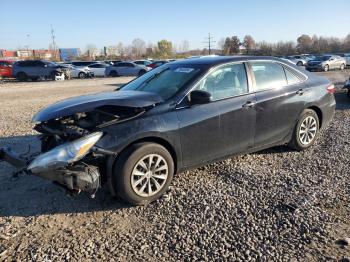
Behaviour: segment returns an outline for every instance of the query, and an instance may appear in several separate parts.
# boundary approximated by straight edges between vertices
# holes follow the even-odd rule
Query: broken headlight
[[[40,155],[31,162],[27,169],[34,173],[40,173],[49,170],[55,169],[60,167],[64,167],[68,164],[75,162],[83,158],[102,136],[104,134],[101,132],[96,132],[71,142],[66,143],[55,148],[41,155]]]

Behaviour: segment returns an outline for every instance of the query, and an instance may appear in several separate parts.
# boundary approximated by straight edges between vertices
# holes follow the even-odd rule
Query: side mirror
[[[197,104],[205,104],[211,102],[211,99],[212,95],[208,92],[201,90],[195,90],[190,93],[190,102],[192,105]]]

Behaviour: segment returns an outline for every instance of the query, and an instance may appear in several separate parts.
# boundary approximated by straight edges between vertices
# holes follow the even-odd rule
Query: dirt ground
[[[225,173],[239,169],[248,174],[250,162],[261,159],[261,169],[277,170],[283,173],[284,161],[293,168],[289,172],[292,176],[295,159],[303,160],[298,153],[277,151],[271,153],[249,155],[235,158],[179,175],[175,179],[169,193],[162,199],[145,207],[130,207],[110,197],[107,189],[103,188],[93,200],[84,195],[73,197],[65,194],[64,190],[36,177],[23,176],[16,178],[10,175],[14,170],[4,163],[0,163],[0,261],[25,260],[37,261],[78,260],[152,261],[187,260],[211,260],[220,257],[224,259],[242,261],[246,260],[257,261],[283,260],[290,261],[310,260],[315,261],[336,261],[350,256],[350,247],[345,245],[341,247],[334,243],[334,239],[350,237],[350,201],[342,196],[337,205],[327,209],[327,214],[332,213],[332,220],[324,220],[321,225],[325,228],[324,242],[305,242],[296,243],[291,247],[269,244],[264,237],[267,227],[261,233],[266,245],[267,253],[255,253],[254,244],[249,244],[254,235],[248,236],[240,248],[241,243],[229,241],[225,247],[216,247],[215,243],[226,243],[225,233],[210,232],[210,228],[225,228],[221,218],[202,232],[206,220],[198,220],[200,215],[196,216],[191,215],[201,204],[206,213],[210,206],[213,215],[228,212],[227,202],[214,202],[208,198],[198,196],[208,187],[216,187],[218,173]],[[69,97],[112,90],[132,79],[131,78],[107,78],[49,82],[7,83],[0,83],[0,146],[11,146],[18,152],[34,151],[38,149],[36,134],[32,129],[31,118],[35,112],[52,103]],[[350,123],[350,108],[344,92],[339,89],[337,100],[336,124],[342,126],[332,128],[339,130],[342,141],[349,141],[344,130],[348,130]],[[340,88],[350,75],[350,69],[343,71],[318,73],[327,77]],[[322,140],[315,150],[315,154],[328,144],[327,140]],[[243,209],[247,217],[256,216],[255,212]],[[329,154],[342,154],[340,149],[330,149]],[[224,186],[222,190],[229,190],[227,180],[220,181]],[[197,239],[192,241],[191,235],[193,231],[198,231]],[[301,251],[306,250],[310,253],[302,255],[296,251],[298,247]],[[197,198],[201,199],[200,203],[187,202]],[[230,229],[240,231],[238,221],[237,226]],[[245,237],[255,231],[245,231]],[[331,166],[325,166],[323,170],[330,170]],[[222,210],[218,209],[218,203],[222,204]],[[332,137],[327,132],[323,137]],[[336,145],[336,137],[331,141]],[[262,221],[257,218],[257,226]],[[215,237],[223,237],[222,242]],[[228,181],[233,178],[227,174]],[[182,218],[182,213],[189,215]],[[235,204],[229,208],[236,209]],[[342,149],[347,151],[348,145]],[[243,196],[248,192],[242,191]],[[350,173],[343,173],[344,177]],[[228,163],[231,167],[225,168]]]

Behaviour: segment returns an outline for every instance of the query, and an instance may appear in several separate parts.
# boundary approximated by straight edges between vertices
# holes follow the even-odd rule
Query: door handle
[[[296,94],[301,95],[303,95],[304,92],[303,89],[298,89],[300,90],[296,91]]]
[[[254,107],[256,103],[251,101],[247,101],[246,103],[241,106],[244,108],[250,108]]]

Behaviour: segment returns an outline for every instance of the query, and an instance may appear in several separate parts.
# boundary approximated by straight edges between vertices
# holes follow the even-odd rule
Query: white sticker
[[[191,68],[178,68],[174,70],[174,72],[185,73],[189,73],[193,71],[195,69]]]

